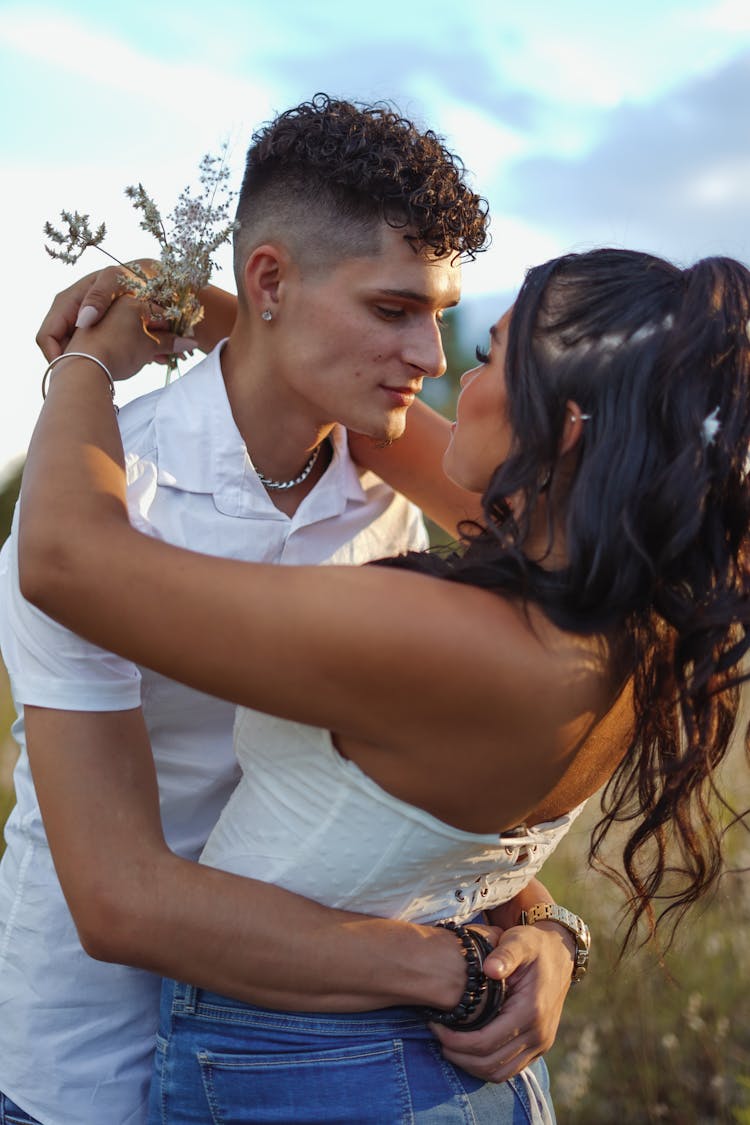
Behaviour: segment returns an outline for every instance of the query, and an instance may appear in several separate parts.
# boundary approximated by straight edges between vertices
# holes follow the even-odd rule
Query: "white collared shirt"
[[[82,951],[55,874],[35,796],[24,745],[23,703],[72,710],[109,711],[143,706],[157,765],[165,836],[175,852],[196,858],[239,776],[232,748],[233,707],[112,656],[76,637],[25,602],[18,589],[16,528],[0,554],[0,641],[19,715],[13,731],[22,751],[14,778],[18,801],[6,828],[7,849],[0,867],[0,1089],[45,1125],[136,1125],[144,1121],[158,1006],[159,979],[141,970],[93,961]],[[334,430],[334,456],[324,475],[291,518],[275,508],[259,481],[233,419],[224,388],[218,349],[181,379],[124,407],[119,418],[125,448],[131,521],[142,530],[170,542],[213,554],[261,562],[355,564],[427,543],[420,513],[370,473],[360,474],[349,458],[345,431]]]

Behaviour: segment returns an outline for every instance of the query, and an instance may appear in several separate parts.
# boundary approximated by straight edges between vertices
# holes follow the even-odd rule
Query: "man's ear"
[[[278,311],[281,289],[289,267],[290,258],[287,251],[283,247],[273,243],[265,243],[256,248],[247,259],[243,272],[243,283],[247,302],[250,309],[259,317],[271,320]]]
[[[580,439],[584,427],[590,419],[589,415],[582,412],[576,400],[568,400],[565,405],[565,417],[559,451],[561,456],[566,454],[576,447]]]

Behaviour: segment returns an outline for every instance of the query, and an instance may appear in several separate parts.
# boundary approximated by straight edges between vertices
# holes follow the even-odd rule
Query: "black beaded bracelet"
[[[421,1011],[427,1020],[456,1030],[469,1031],[477,1030],[487,1025],[499,1012],[505,997],[505,980],[497,981],[488,979],[482,971],[483,959],[491,952],[492,947],[482,934],[469,927],[449,921],[436,924],[455,933],[461,945],[466,964],[466,986],[463,994],[457,1005],[451,1010],[426,1008]],[[486,997],[486,1002],[480,1013],[473,1019],[473,1014]]]
[[[486,990],[486,979],[481,970],[480,957],[471,932],[465,926],[449,921],[436,923],[441,927],[454,932],[462,947],[462,954],[466,963],[466,987],[457,1005],[452,1010],[425,1009],[425,1016],[432,1022],[437,1022],[448,1027],[456,1027],[465,1023],[478,1006]]]
[[[499,980],[487,977],[483,972],[486,989],[486,998],[484,1006],[478,1015],[469,1025],[465,1025],[461,1030],[473,1031],[478,1030],[488,1025],[497,1015],[505,1002],[507,990],[507,985],[504,977]],[[492,951],[493,947],[483,934],[472,928],[469,932],[481,950],[482,966],[486,958]]]

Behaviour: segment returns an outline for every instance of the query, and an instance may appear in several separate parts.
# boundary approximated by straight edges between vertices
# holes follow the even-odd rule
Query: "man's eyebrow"
[[[432,298],[428,295],[424,293],[408,289],[397,289],[385,288],[378,291],[384,296],[398,298],[412,301],[416,303],[429,306],[433,304]],[[460,299],[456,299],[447,303],[444,307],[454,307],[458,305]]]

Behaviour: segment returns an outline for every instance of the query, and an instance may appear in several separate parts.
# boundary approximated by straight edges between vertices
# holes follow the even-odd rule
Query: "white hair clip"
[[[703,444],[706,448],[714,444],[717,435],[721,427],[721,423],[719,419],[719,405],[713,411],[704,418],[701,429]]]

